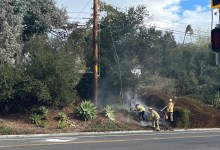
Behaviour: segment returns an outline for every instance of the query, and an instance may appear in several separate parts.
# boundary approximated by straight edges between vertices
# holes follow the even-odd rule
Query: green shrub
[[[6,135],[13,134],[15,131],[13,129],[2,126],[0,126],[0,135]]]
[[[47,119],[49,115],[49,109],[48,108],[44,106],[41,106],[37,108],[33,108],[31,111],[33,114],[37,114],[41,116],[42,119]]]
[[[59,112],[58,117],[59,120],[67,120],[67,114],[64,112]]]
[[[31,114],[31,116],[29,117],[31,121],[32,124],[41,125],[42,123],[42,116],[38,114]]]
[[[115,110],[113,109],[114,108],[108,105],[104,108],[105,114],[105,116],[111,120],[111,121],[115,121],[115,115],[114,114]]]
[[[176,107],[174,113],[175,125],[178,127],[188,128],[190,124],[189,117],[190,119],[190,111],[187,109],[180,107]]]
[[[77,108],[75,113],[76,115],[76,116],[80,117],[82,120],[87,121],[90,119],[93,119],[97,117],[97,109],[94,103],[93,103],[89,101],[85,101],[81,102],[81,103]]]
[[[47,122],[44,120],[42,120],[40,125],[39,126],[44,128],[48,128],[48,122]]]
[[[64,129],[67,125],[67,121],[61,120],[59,120],[57,127],[59,129]]]
[[[46,119],[47,119],[49,115],[49,109],[44,106],[40,106],[39,108],[39,112],[45,120]]]
[[[67,113],[61,112],[58,114],[58,119],[59,119],[57,127],[59,129],[64,129],[67,125],[68,118],[66,114]]]
[[[30,117],[29,117],[31,121],[32,124],[36,124],[36,125],[41,127],[46,128],[48,127],[48,123],[46,121],[49,115],[49,109],[44,106],[40,106],[39,108],[33,108],[31,111],[32,113]]]
[[[53,40],[45,40],[45,38],[40,36],[36,36],[29,40],[25,45],[25,49],[30,53],[31,58],[26,64],[25,69],[25,73],[32,77],[41,81],[45,85],[46,89],[49,93],[50,99],[45,102],[50,102],[51,105],[58,106],[67,106],[73,102],[76,98],[76,90],[75,88],[81,78],[82,74],[78,73],[78,70],[84,70],[85,66],[84,59],[78,52],[83,50],[83,48],[79,48],[73,49],[72,45],[74,41],[73,39],[70,39],[65,42],[57,39]],[[81,61],[73,61],[78,59]],[[44,52],[47,51],[47,53]]]

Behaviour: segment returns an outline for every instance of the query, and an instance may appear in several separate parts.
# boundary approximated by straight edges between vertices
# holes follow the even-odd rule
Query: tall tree
[[[84,66],[82,54],[82,50],[77,43],[70,39],[60,40],[62,37],[55,39],[51,36],[47,36],[51,33],[60,33],[60,29],[66,30],[75,27],[67,22],[66,10],[57,8],[54,0],[2,0],[0,3],[0,71],[0,79],[0,106],[1,112],[10,112],[26,108],[28,104],[44,103],[56,105],[64,105],[74,101],[76,94],[75,86],[76,86],[81,76],[78,71],[80,70],[84,70]]]
[[[0,43],[1,63],[8,63],[8,64],[20,66],[23,60],[24,53],[22,49],[24,42],[29,40],[33,35],[38,34],[43,34],[47,35],[48,32],[54,29],[61,28],[65,24],[67,20],[67,16],[65,10],[57,8],[54,0],[0,0],[0,13],[1,11],[0,20],[0,36],[1,34]]]
[[[187,27],[186,27],[184,36],[183,43],[184,45],[186,35],[188,32],[191,36],[193,34],[193,30],[191,26],[192,25],[187,25]]]
[[[23,29],[23,25],[22,25],[25,12],[26,8],[25,1],[21,0],[1,0],[0,3],[0,64],[9,64],[14,65],[15,61],[15,55],[18,51],[22,49],[22,43],[21,34]]]

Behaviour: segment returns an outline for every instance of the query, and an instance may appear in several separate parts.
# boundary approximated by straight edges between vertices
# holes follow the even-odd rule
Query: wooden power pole
[[[93,94],[94,102],[96,105],[97,107],[98,103],[98,68],[99,70],[98,65],[98,60],[99,62],[98,57],[98,0],[94,0],[93,10],[94,8],[93,17],[93,66],[94,64],[93,69],[93,80],[94,78],[93,86],[93,90],[94,90]]]

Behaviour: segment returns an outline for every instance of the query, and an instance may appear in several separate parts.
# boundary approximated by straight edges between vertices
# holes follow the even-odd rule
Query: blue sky
[[[210,0],[102,0],[107,3],[118,7],[124,10],[130,7],[140,5],[145,5],[154,19],[151,21],[150,25],[166,30],[174,30],[180,32],[184,32],[186,26],[190,24],[198,32],[197,34],[201,35],[205,34],[205,35],[209,34],[211,27],[211,17]],[[91,15],[86,13],[92,13],[93,0],[55,0],[58,6],[63,5],[68,11],[72,21],[78,21],[85,24],[86,20],[81,18],[91,17],[89,16]],[[218,16],[214,16],[214,22],[213,27],[218,20]],[[214,10],[214,12],[216,11],[218,10]]]
[[[186,1],[181,1],[180,4],[180,6],[184,9],[194,10],[196,7],[196,5],[200,5],[204,7],[205,6],[210,5],[210,0],[184,0]]]

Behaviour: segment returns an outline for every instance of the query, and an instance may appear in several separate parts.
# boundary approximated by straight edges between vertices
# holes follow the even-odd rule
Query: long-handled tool
[[[160,110],[162,112],[168,107],[166,106]]]

